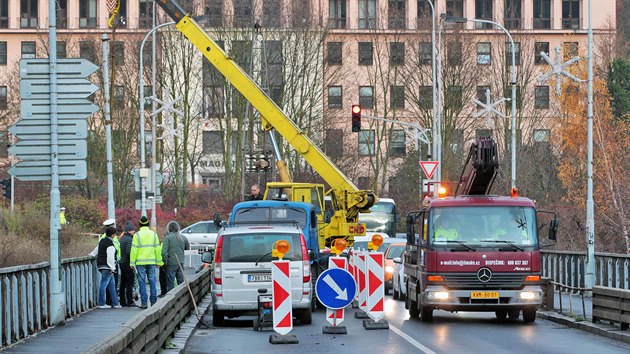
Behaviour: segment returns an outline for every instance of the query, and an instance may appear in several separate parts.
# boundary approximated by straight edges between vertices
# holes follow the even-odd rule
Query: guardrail
[[[0,348],[6,346],[49,327],[50,323],[50,295],[49,280],[50,272],[49,261],[41,263],[0,269]],[[70,318],[95,306],[97,297],[97,276],[96,261],[94,257],[82,257],[62,260],[62,288],[65,294],[66,307],[65,317]]]
[[[203,253],[208,252],[214,249],[214,245],[210,246],[211,245],[191,245],[189,250],[185,250],[185,255],[184,266],[191,269],[195,269],[204,263],[201,260]]]
[[[167,339],[172,336],[194,307],[186,285],[181,283],[152,307],[139,313],[124,324],[115,334],[92,347],[87,353],[119,353],[123,352],[136,353],[156,353],[165,346]],[[194,297],[197,304],[209,292],[211,284],[210,279],[210,268],[206,268],[191,279],[189,284]]]
[[[550,278],[554,282],[567,286],[575,288],[581,288],[585,287],[584,281],[586,256],[586,252],[557,251],[543,250],[541,255],[542,259],[542,276]],[[620,289],[630,289],[630,255],[624,254],[601,253],[595,252],[595,285]]]
[[[628,330],[630,323],[630,291],[626,290],[615,289],[608,287],[595,286],[593,289],[593,322],[604,320],[620,324],[621,330]]]

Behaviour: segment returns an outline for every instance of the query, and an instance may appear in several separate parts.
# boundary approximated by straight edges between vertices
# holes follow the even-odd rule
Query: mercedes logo
[[[489,282],[491,280],[492,276],[492,272],[489,268],[483,267],[485,268],[480,268],[477,273],[477,276],[480,282],[485,283]]]

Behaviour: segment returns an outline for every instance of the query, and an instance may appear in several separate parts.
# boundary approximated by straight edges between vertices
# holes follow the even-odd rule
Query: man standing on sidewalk
[[[101,279],[98,294],[98,307],[103,309],[106,308],[121,308],[119,303],[114,281],[114,277],[116,273],[116,255],[117,251],[113,243],[112,238],[116,232],[116,228],[110,225],[106,230],[105,237],[99,241],[97,256],[97,266],[101,274]],[[109,293],[111,300],[111,306],[106,304],[106,292]]]
[[[131,222],[127,221],[124,227],[124,233],[120,239],[120,246],[121,254],[120,261],[121,279],[119,293],[120,302],[123,307],[137,307],[133,299],[133,290],[135,278],[134,270],[130,267],[130,260],[134,228]]]
[[[184,257],[184,251],[190,248],[188,240],[179,234],[180,228],[179,224],[175,221],[170,221],[167,226],[167,233],[164,239],[162,250],[162,259],[164,260],[165,264],[162,270],[166,267],[167,287],[167,292],[174,288],[175,284],[175,277],[177,280],[178,285],[183,283],[183,273],[182,273]]]
[[[148,299],[153,306],[157,301],[156,272],[157,268],[163,264],[161,254],[161,249],[159,239],[157,234],[149,228],[149,222],[146,216],[142,216],[139,225],[140,227],[138,232],[134,234],[131,249],[130,264],[132,268],[136,270],[138,279],[141,299],[141,304],[140,308],[147,309]],[[146,285],[147,277],[150,288],[150,297],[147,296]]]

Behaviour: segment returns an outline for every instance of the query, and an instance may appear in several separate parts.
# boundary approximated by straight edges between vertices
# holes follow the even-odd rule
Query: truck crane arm
[[[275,103],[218,45],[187,13],[176,0],[156,0],[157,4],[176,22],[176,27],[190,42],[194,44],[219,72],[260,112],[263,128],[267,130],[275,129],[313,168],[330,186],[337,201],[342,209],[346,211],[346,217],[349,222],[357,220],[360,211],[367,210],[378,200],[372,191],[358,189],[333,163]]]
[[[472,144],[456,190],[455,195],[488,195],[498,172],[499,163],[498,162],[498,156],[496,144],[492,138],[479,137],[476,142]]]

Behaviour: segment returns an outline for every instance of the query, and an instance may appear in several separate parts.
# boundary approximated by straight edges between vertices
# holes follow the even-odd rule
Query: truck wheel
[[[423,322],[429,322],[433,320],[433,309],[432,307],[424,306],[423,305],[422,310],[421,318]]]
[[[212,323],[214,327],[220,327],[224,325],[224,315],[221,311],[215,310],[217,309],[213,307],[213,316]]]
[[[502,320],[506,318],[508,314],[507,311],[503,310],[498,310],[500,311],[495,311],[495,314],[497,318]]]
[[[522,311],[523,315],[523,319],[525,323],[532,323],[535,321],[536,317],[536,308],[524,308]]]
[[[520,315],[520,310],[511,310],[507,312],[510,319],[518,319]]]
[[[410,318],[418,318],[420,314],[417,301],[411,300],[413,299],[408,298],[408,307]]]
[[[308,308],[310,309],[302,310],[299,314],[298,320],[299,318],[299,320],[302,325],[307,325],[312,323],[312,309]]]

